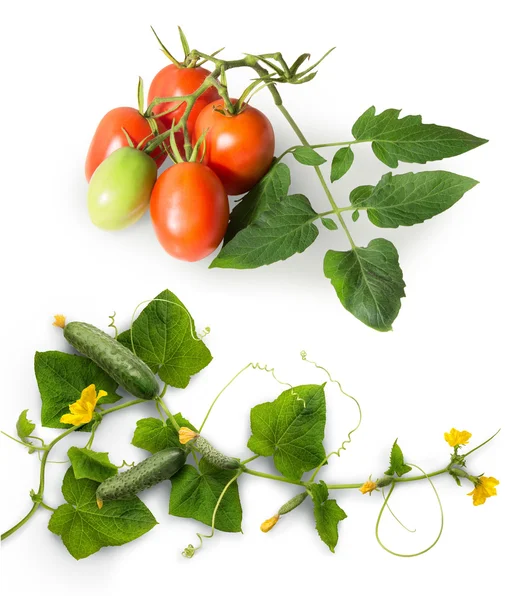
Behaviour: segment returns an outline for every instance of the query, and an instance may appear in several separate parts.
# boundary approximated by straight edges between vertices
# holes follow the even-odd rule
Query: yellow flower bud
[[[377,483],[369,479],[359,488],[359,491],[363,494],[369,493],[371,496],[371,494],[377,487]]]
[[[277,514],[263,522],[260,528],[262,532],[266,533],[268,532],[275,526],[279,519],[280,516],[281,515]]]
[[[63,329],[64,328],[66,323],[66,319],[64,315],[60,314],[58,314],[54,316],[55,320],[53,324],[55,326]]]
[[[186,427],[181,427],[178,432],[179,438],[180,443],[184,445],[188,443],[190,441],[200,436],[199,435],[199,434]]]

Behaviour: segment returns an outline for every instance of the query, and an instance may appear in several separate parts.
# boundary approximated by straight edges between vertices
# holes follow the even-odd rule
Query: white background
[[[477,508],[449,476],[436,481],[445,506],[445,533],[433,551],[415,559],[397,559],[376,545],[374,526],[382,496],[345,492],[335,495],[350,517],[340,525],[340,541],[333,556],[317,537],[309,504],[284,519],[268,536],[258,528],[294,491],[283,484],[245,477],[241,482],[244,535],[217,534],[191,562],[179,553],[205,526],[167,515],[168,484],[141,495],[161,524],[139,540],[76,562],[46,526],[49,514],[43,510],[2,546],[2,587],[8,597],[71,598],[224,596],[231,598],[346,596],[421,598],[500,595],[516,582],[511,544],[517,539],[518,463],[512,453],[518,434],[518,133],[518,34],[513,2],[264,2],[258,3],[94,1],[9,3],[2,9],[0,42],[2,61],[2,261],[1,428],[11,433],[22,408],[37,422],[40,404],[31,364],[35,350],[68,349],[51,318],[56,312],[105,327],[113,309],[124,328],[136,304],[168,287],[188,305],[199,327],[212,326],[207,342],[215,359],[185,390],[170,393],[168,404],[199,424],[212,397],[250,359],[275,366],[281,378],[294,383],[322,382],[323,376],[298,358],[301,349],[328,368],[362,404],[365,421],[341,460],[334,459],[322,475],[329,481],[360,481],[385,469],[389,447],[397,435],[408,459],[429,470],[445,466],[449,453],[442,434],[453,426],[470,430],[477,443],[502,427],[501,435],[470,459],[469,470],[499,478],[498,496]],[[448,212],[411,229],[376,231],[363,216],[351,229],[359,245],[382,234],[397,245],[408,293],[392,333],[372,332],[343,309],[321,271],[325,249],[347,249],[342,232],[324,232],[306,254],[255,271],[207,270],[210,259],[191,265],[166,256],[155,239],[148,216],[126,231],[108,234],[93,227],[88,220],[83,162],[93,132],[101,116],[112,107],[134,104],[138,74],[147,82],[166,63],[147,25],[151,24],[178,55],[176,24],[182,25],[192,45],[208,53],[225,44],[227,57],[280,50],[291,59],[308,50],[316,58],[333,44],[337,46],[312,83],[281,90],[285,103],[312,143],[349,139],[352,122],[369,106],[403,108],[403,114],[423,114],[424,121],[453,126],[489,139],[490,143],[465,155],[427,166],[402,165],[398,171],[443,168],[476,178],[482,183]],[[274,398],[281,390],[267,375],[251,371],[222,398],[207,426],[207,436],[232,454],[246,456],[249,407]],[[387,516],[381,533],[396,551],[414,552],[428,545],[436,535],[440,515],[427,482],[396,491],[392,507],[415,534],[406,534]],[[5,530],[25,514],[30,506],[28,491],[37,485],[39,461],[2,435],[1,529]],[[142,459],[145,453],[129,445],[136,419],[153,414],[152,406],[140,406],[105,420],[93,449],[109,450],[114,463]],[[376,182],[388,169],[365,147],[356,146],[352,173],[332,187],[339,202],[345,204],[352,186]],[[329,384],[327,438],[329,448],[337,447],[355,420],[355,410]],[[320,210],[328,207],[312,169],[291,164],[294,192],[304,192]],[[296,139],[265,91],[254,102],[273,119],[279,153]],[[53,506],[62,502],[59,484],[66,465],[50,464],[45,499]],[[250,74],[233,72],[229,79],[234,96],[242,90]],[[58,446],[52,458],[63,461],[66,448]],[[86,443],[85,434],[77,434],[74,444]],[[38,429],[49,440],[54,432]]]

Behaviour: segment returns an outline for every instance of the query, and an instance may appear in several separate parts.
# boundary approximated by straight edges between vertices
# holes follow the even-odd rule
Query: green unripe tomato
[[[153,159],[144,152],[130,147],[124,147],[117,150],[107,157],[95,171],[90,182],[88,192],[88,209],[91,220],[98,227],[105,230],[116,230],[125,228],[134,223],[141,218],[148,208],[151,193],[157,177],[157,168]]]

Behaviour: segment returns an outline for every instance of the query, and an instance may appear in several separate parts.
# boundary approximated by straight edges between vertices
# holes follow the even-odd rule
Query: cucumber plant
[[[382,548],[399,556],[414,556],[394,553],[380,538],[379,525],[385,512],[394,517],[388,503],[396,488],[409,489],[410,483],[427,479],[440,505],[440,532],[424,553],[438,542],[443,524],[443,512],[434,482],[436,477],[451,476],[459,486],[468,482],[474,505],[480,505],[496,493],[496,478],[472,474],[467,465],[468,457],[494,437],[465,452],[471,433],[453,429],[444,436],[451,450],[438,470],[428,473],[407,458],[396,440],[391,447],[389,468],[369,469],[381,475],[361,482],[327,483],[321,474],[330,461],[344,453],[361,423],[361,406],[325,368],[308,359],[304,351],[301,359],[324,374],[324,383],[292,386],[278,378],[273,368],[255,363],[247,363],[216,396],[198,428],[180,414],[171,412],[165,399],[169,387],[185,388],[192,377],[208,366],[212,356],[203,339],[208,330],[198,336],[191,314],[176,296],[167,289],[153,299],[137,306],[129,330],[119,333],[111,316],[115,338],[88,324],[76,323],[65,324],[65,317],[58,315],[54,324],[64,328],[65,338],[85,356],[54,351],[36,352],[34,367],[42,403],[41,418],[43,428],[63,429],[50,443],[34,433],[35,427],[23,409],[16,424],[16,436],[6,435],[41,459],[39,486],[30,492],[31,505],[27,515],[1,535],[4,541],[25,525],[41,507],[50,512],[48,529],[60,537],[71,555],[80,560],[106,547],[125,544],[143,535],[158,523],[137,494],[163,481],[172,482],[168,510],[171,516],[195,519],[211,529],[198,535],[198,545],[188,544],[182,554],[192,558],[205,540],[217,532],[242,532],[242,509],[239,492],[239,479],[250,476],[278,481],[287,487],[287,501],[259,526],[266,533],[298,507],[312,506],[318,535],[333,553],[338,543],[340,524],[348,515],[332,495],[344,491],[381,494],[382,502],[376,521],[376,538]],[[222,391],[248,370],[270,375],[283,389],[277,398],[251,408],[251,436],[247,444],[249,452],[237,452],[238,458],[226,456],[201,434]],[[137,465],[114,465],[106,451],[92,448],[98,428],[120,412],[148,402],[159,415],[139,419],[130,442],[150,455]],[[354,404],[360,417],[337,450],[325,450],[326,394],[336,391]],[[73,434],[75,443],[67,452],[70,464],[63,481],[64,504],[51,508],[45,497],[45,475],[53,447]],[[250,464],[261,456],[270,458],[276,472],[254,470]],[[141,392],[136,398],[122,401],[117,387]],[[164,387],[159,391],[157,375]]]

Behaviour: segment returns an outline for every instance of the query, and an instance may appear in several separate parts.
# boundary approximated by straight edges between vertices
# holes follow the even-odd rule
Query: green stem
[[[5,432],[1,431],[0,433],[1,433],[10,439],[20,444],[33,450],[40,451],[45,451],[47,447],[43,445],[41,447],[37,447],[32,444],[25,442],[10,435]]]
[[[130,406],[136,405],[141,403],[148,402],[148,400],[144,399],[137,399],[132,401],[131,401],[121,404],[118,405],[108,409],[104,410],[98,412],[99,415],[104,416],[107,414],[126,408]]]
[[[328,143],[314,144],[307,144],[307,146],[313,149],[325,148],[329,147],[348,146],[355,144],[363,143],[367,142],[364,140],[353,140],[349,141],[333,142]],[[285,156],[293,152],[301,146],[296,145],[289,148],[282,153],[276,160],[277,163]]]
[[[338,211],[334,210],[326,211],[318,214],[316,218],[320,218],[336,214],[347,211],[361,210],[365,210],[365,207],[346,206],[348,207],[342,207],[338,209]]]
[[[242,471],[250,475],[263,478],[279,481],[296,485],[305,486],[305,482],[292,480],[282,476],[273,475],[268,473],[253,470],[243,467]]]
[[[180,427],[176,420],[174,416],[170,411],[164,401],[161,397],[157,396],[156,399],[157,401],[168,417],[173,426],[177,432],[179,431]]]

